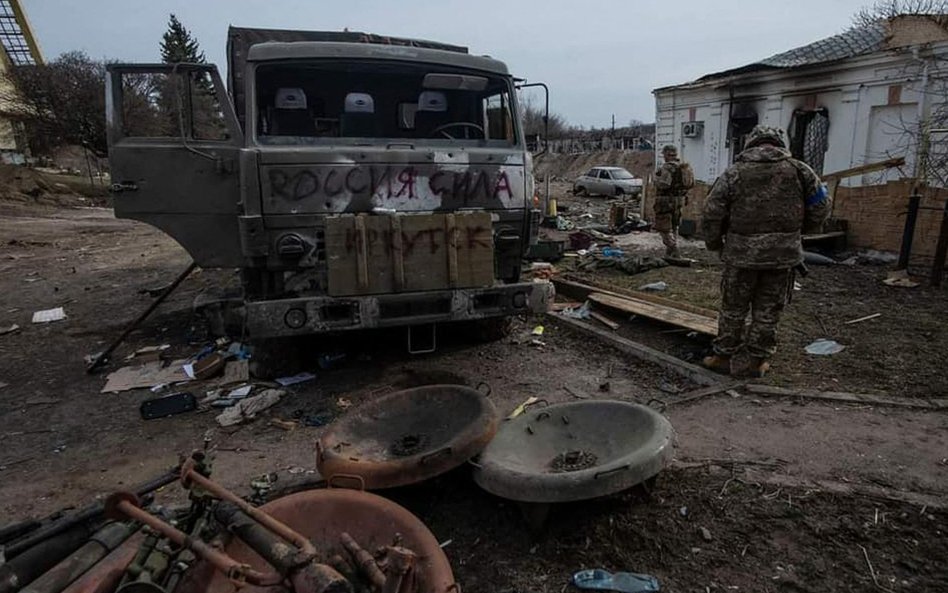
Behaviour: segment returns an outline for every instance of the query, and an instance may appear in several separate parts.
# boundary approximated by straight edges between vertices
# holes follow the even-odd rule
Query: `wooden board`
[[[660,304],[647,301],[601,293],[591,293],[588,298],[594,303],[606,306],[624,312],[639,315],[709,335],[717,335],[717,320],[706,316]]]
[[[624,291],[610,287],[605,287],[597,285],[591,285],[559,278],[552,278],[553,282],[559,295],[563,295],[576,300],[584,300],[592,293],[600,293],[623,298],[630,298],[659,304],[683,311],[688,311],[717,320],[717,312],[713,310],[648,293],[637,291]]]
[[[364,214],[333,216],[326,219],[326,246],[330,295],[337,296],[390,293],[490,286],[494,281],[494,257],[490,214],[485,211],[441,214],[404,214],[373,216]]]

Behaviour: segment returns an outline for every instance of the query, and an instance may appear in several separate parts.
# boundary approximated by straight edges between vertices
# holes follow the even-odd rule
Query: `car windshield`
[[[256,138],[259,143],[268,145],[305,144],[366,144],[368,139],[411,141],[415,143],[496,147],[512,147],[520,144],[512,102],[511,82],[508,77],[435,65],[361,60],[313,60],[308,62],[262,64],[256,70]]]
[[[625,169],[612,169],[611,172],[613,179],[619,180],[632,179],[635,177]]]

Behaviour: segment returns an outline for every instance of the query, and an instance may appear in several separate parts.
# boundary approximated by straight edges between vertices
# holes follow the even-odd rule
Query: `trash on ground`
[[[575,319],[588,319],[590,316],[590,310],[589,303],[586,302],[577,307],[564,309],[559,313],[564,316]]]
[[[659,390],[666,393],[673,394],[678,394],[682,392],[682,388],[669,382],[663,381],[659,385]]]
[[[889,286],[909,288],[913,288],[920,285],[917,281],[912,280],[908,273],[908,271],[903,269],[904,270],[896,270],[889,273],[887,277],[883,281],[883,283]]]
[[[662,281],[658,281],[640,286],[638,290],[645,291],[652,291],[659,292],[667,290],[668,286],[666,282]]]
[[[164,344],[157,346],[149,346],[140,348],[127,356],[124,360],[128,361],[135,361],[140,363],[159,360],[162,352],[170,348],[170,344]]]
[[[246,360],[250,358],[251,352],[249,347],[240,342],[232,342],[228,347],[226,351],[227,355],[234,357],[238,360]]]
[[[277,378],[275,381],[280,385],[284,387],[310,381],[316,378],[315,374],[308,372],[302,372],[295,375],[291,376]]]
[[[793,290],[796,291],[801,291],[802,289],[802,284],[799,282],[795,280],[793,284]]]
[[[604,255],[607,250],[611,253],[616,252],[609,248],[604,248],[602,254],[589,254],[582,259],[577,266],[578,270],[589,272],[605,269],[617,269],[631,275],[638,274],[652,269],[665,268],[669,264],[661,258],[641,255],[617,256],[608,257]]]
[[[608,317],[598,312],[594,311],[590,311],[589,316],[594,319],[605,325],[614,331],[619,329],[620,324],[614,321]]]
[[[212,352],[194,362],[183,365],[184,372],[192,379],[201,380],[212,378],[223,370],[226,364],[226,358],[217,352]]]
[[[348,356],[342,352],[336,352],[334,353],[326,353],[319,355],[317,362],[320,369],[325,370],[329,370],[337,366],[345,361]]]
[[[619,258],[624,257],[625,254],[623,250],[616,248],[610,247],[606,247],[601,250],[601,254],[605,257],[615,258]]]
[[[229,391],[226,397],[232,399],[242,398],[247,397],[251,392],[254,386],[249,384],[240,387],[236,389]]]
[[[590,590],[611,591],[623,593],[650,593],[660,591],[660,586],[656,577],[650,575],[625,572],[611,573],[603,569],[592,569],[576,572],[572,578],[572,584],[576,587],[583,590]]]
[[[269,424],[276,427],[289,432],[295,430],[299,425],[297,422],[284,420],[277,418],[272,418],[269,420]]]
[[[713,537],[711,533],[708,529],[704,527],[700,527],[700,532],[702,537],[705,541],[709,541],[709,542],[713,540]]]
[[[142,402],[140,406],[140,412],[141,416],[144,420],[148,420],[167,417],[196,410],[197,408],[197,402],[195,396],[189,392],[180,392],[160,397],[149,399]]]
[[[540,398],[533,396],[526,399],[511,412],[507,417],[507,419],[511,419],[515,418],[525,412],[528,407],[535,404],[540,401]]]
[[[544,333],[545,328],[541,325],[538,325],[532,330],[531,335],[538,336],[542,336]]]
[[[245,359],[239,359],[237,360],[230,360],[226,362],[223,374],[218,382],[219,385],[229,385],[243,383],[248,381],[250,377],[249,370],[249,361]]]
[[[346,398],[340,396],[336,401],[336,407],[342,410],[346,410],[352,406],[352,402]]]
[[[177,360],[166,366],[160,361],[154,361],[139,365],[123,367],[107,375],[106,385],[100,391],[104,393],[119,392],[142,388],[150,388],[156,385],[165,385],[189,381],[190,377],[184,371],[185,360]]]
[[[848,325],[855,324],[874,319],[881,317],[882,313],[876,313],[869,315],[855,319],[844,322],[844,325]]]
[[[5,327],[0,327],[0,335],[4,335],[16,332],[21,328],[18,324],[13,324]]]
[[[257,395],[244,399],[239,400],[236,404],[225,409],[221,414],[216,417],[216,420],[220,426],[225,427],[239,424],[246,421],[254,419],[256,414],[269,408],[279,402],[282,397],[286,392],[278,389],[266,389]]]
[[[819,339],[805,347],[805,351],[810,354],[817,355],[832,355],[840,352],[846,348],[834,340],[824,339]]]
[[[839,262],[831,258],[818,253],[808,251],[804,251],[804,262],[808,264],[817,265],[835,265]]]
[[[66,315],[63,307],[57,307],[52,309],[37,311],[32,315],[32,323],[48,323],[66,319]]]

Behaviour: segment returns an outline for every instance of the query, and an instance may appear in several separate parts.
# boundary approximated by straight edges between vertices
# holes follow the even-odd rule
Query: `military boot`
[[[729,374],[731,371],[731,357],[722,355],[715,354],[706,357],[702,360],[702,364],[704,367],[716,372],[724,374]]]

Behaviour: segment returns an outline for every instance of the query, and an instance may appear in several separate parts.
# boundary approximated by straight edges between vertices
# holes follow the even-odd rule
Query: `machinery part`
[[[209,493],[218,498],[233,504],[252,519],[274,534],[293,544],[303,553],[309,555],[315,555],[315,549],[312,543],[307,538],[271,516],[250,504],[238,496],[198,472],[194,468],[196,463],[193,457],[182,465],[181,480],[185,488],[190,488],[195,484]]]
[[[87,571],[78,579],[64,589],[61,593],[111,593],[115,590],[123,576],[126,568],[133,560],[139,547],[145,540],[145,535],[139,532],[134,534]]]
[[[164,290],[136,319],[132,321],[114,341],[92,361],[87,368],[87,373],[92,373],[99,367],[107,362],[109,357],[112,353],[138,325],[142,322],[180,285],[194,270],[198,266],[194,261],[169,285]]]
[[[22,593],[59,593],[131,536],[138,527],[124,523],[109,523],[98,531],[83,545],[68,557],[60,562],[26,587],[22,589]]]
[[[5,552],[7,558],[13,558],[18,555],[57,534],[70,529],[74,526],[101,516],[104,511],[104,503],[97,502],[32,533],[28,536],[6,547]],[[134,490],[137,497],[142,497],[178,479],[180,472],[180,468],[173,468],[164,474],[154,479],[144,483]],[[7,593],[2,587],[0,583],[0,593]],[[84,540],[91,533],[87,531]]]
[[[384,586],[386,582],[386,576],[378,566],[375,561],[374,557],[360,546],[347,532],[343,532],[340,537],[343,547],[349,554],[358,569],[366,576],[373,587],[380,588]]]
[[[332,567],[315,562],[315,554],[307,554],[285,542],[262,527],[234,504],[228,503],[221,503],[216,506],[214,514],[215,518],[293,583],[295,593],[313,592],[336,593],[352,593],[352,587],[348,581]]]
[[[380,547],[389,546],[401,537],[397,544],[414,555],[415,563],[402,581],[400,593],[447,593],[455,588],[455,584],[450,565],[437,540],[419,519],[392,501],[370,493],[343,489],[326,489],[301,492],[277,499],[262,506],[260,510],[289,525],[314,542],[318,556],[325,559],[347,577],[358,572],[342,544],[341,535],[344,531],[364,549],[373,552]],[[266,565],[259,555],[241,539],[232,538],[224,550],[237,561],[259,569]],[[193,581],[186,590],[182,586],[177,593],[232,593],[233,585],[219,574],[214,574],[206,581]],[[381,559],[375,560],[386,574],[387,584],[397,575],[399,565],[394,553],[386,549]],[[240,593],[265,593],[261,588],[247,587]]]
[[[387,394],[358,407],[332,425],[317,442],[317,465],[320,473],[328,479],[340,474],[361,476],[368,490],[396,487],[423,481],[461,465],[482,450],[497,431],[496,411],[490,400],[477,390],[461,385],[428,385]]]
[[[62,530],[43,539],[37,545],[20,553],[0,567],[0,593],[15,593],[54,566],[61,560],[80,547],[92,533],[92,527],[79,521],[66,527]]]
[[[175,544],[191,551],[209,563],[233,581],[244,582],[259,586],[273,586],[282,582],[282,577],[278,573],[257,571],[237,561],[201,540],[193,538],[140,508],[136,497],[132,493],[119,492],[110,496],[106,502],[106,516],[126,517],[143,524],[155,531]]]
[[[42,523],[40,521],[31,519],[6,525],[0,529],[0,545],[7,543],[41,527]]]
[[[539,411],[528,411],[506,422],[480,456],[474,471],[474,479],[481,487],[498,496],[527,503],[551,503],[590,499],[621,491],[643,482],[659,473],[670,460],[673,453],[673,430],[667,419],[649,407],[620,401],[587,400],[547,406]]]

